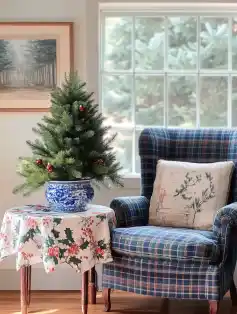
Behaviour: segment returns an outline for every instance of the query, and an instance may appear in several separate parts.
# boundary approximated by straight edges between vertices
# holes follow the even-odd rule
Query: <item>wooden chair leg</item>
[[[230,288],[230,294],[232,303],[231,314],[237,314],[237,292],[236,287],[234,281],[232,281]]]
[[[216,314],[218,313],[219,305],[219,301],[209,301],[209,314]]]
[[[87,271],[82,274],[82,288],[81,292],[82,298],[81,300],[82,304],[82,314],[87,314],[88,310],[88,274],[89,272]]]
[[[89,272],[89,304],[96,304],[96,274],[95,267],[93,267]]]
[[[162,300],[160,312],[160,314],[168,314],[169,312],[169,299],[165,298],[163,299]]]
[[[31,288],[31,266],[26,266],[22,268],[21,269],[21,314],[27,314],[28,312],[28,308],[30,304]]]
[[[109,288],[104,288],[102,294],[103,294],[104,304],[104,311],[106,312],[110,312],[111,308],[111,289]]]

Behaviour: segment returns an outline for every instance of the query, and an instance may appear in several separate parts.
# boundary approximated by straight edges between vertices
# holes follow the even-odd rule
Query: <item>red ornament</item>
[[[48,163],[46,169],[49,170],[47,171],[51,173],[52,171],[53,173],[53,166],[52,165]]]
[[[104,164],[104,160],[103,159],[99,159],[95,161],[95,164],[102,165]]]
[[[37,165],[42,165],[43,163],[42,159],[37,159],[36,162]]]
[[[82,105],[81,106],[80,104],[79,109],[82,113],[85,109],[86,108]]]

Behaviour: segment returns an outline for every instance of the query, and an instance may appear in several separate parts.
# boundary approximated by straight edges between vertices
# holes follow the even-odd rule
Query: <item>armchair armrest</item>
[[[213,228],[213,232],[214,232],[219,242],[221,248],[222,258],[223,256],[222,263],[224,263],[225,262],[228,254],[229,248],[230,239],[231,231],[232,230],[237,226],[237,202],[235,202],[227,205],[218,210],[214,220]]]
[[[120,197],[113,199],[110,205],[110,206],[115,212],[116,217],[117,221],[117,227],[129,227],[147,225],[148,221],[149,206],[149,202],[147,198],[144,196],[134,196],[130,197]]]

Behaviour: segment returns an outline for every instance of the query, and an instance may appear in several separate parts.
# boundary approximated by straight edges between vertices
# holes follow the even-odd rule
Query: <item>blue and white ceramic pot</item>
[[[50,181],[46,183],[46,189],[45,194],[49,205],[54,211],[63,212],[82,212],[87,210],[88,206],[87,206],[92,200],[94,196],[94,189],[92,188],[90,180],[80,180],[78,181]]]

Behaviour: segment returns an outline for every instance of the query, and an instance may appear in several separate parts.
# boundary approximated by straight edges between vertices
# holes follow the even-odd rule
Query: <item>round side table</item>
[[[31,279],[31,265],[42,263],[47,274],[53,271],[61,264],[66,264],[73,268],[78,272],[82,273],[82,313],[87,314],[88,302],[96,304],[96,278],[95,265],[99,263],[107,263],[112,261],[110,245],[110,231],[116,224],[115,214],[112,209],[104,206],[96,205],[90,205],[86,212],[78,213],[61,213],[51,211],[49,207],[40,205],[29,205],[25,206],[12,208],[6,211],[3,220],[0,235],[0,261],[13,254],[16,254],[16,269],[21,271],[21,310],[22,314],[27,314],[30,303]]]

